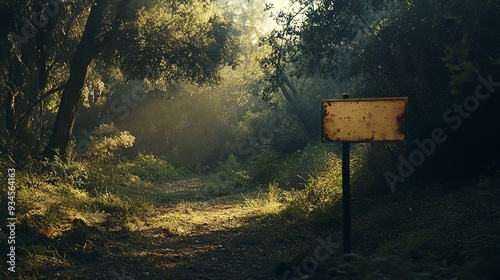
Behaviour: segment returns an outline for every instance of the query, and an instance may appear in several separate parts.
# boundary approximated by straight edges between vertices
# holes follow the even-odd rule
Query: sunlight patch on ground
[[[156,215],[152,215],[145,223],[148,228],[159,228],[168,230],[171,233],[177,235],[192,235],[196,233],[201,233],[239,227],[241,225],[240,218],[247,217],[250,212],[248,208],[241,205],[213,205],[209,203],[204,203],[181,202],[177,206],[160,209]]]
[[[203,182],[203,179],[199,178],[189,178],[191,179],[180,180],[173,182],[167,182],[157,187],[167,194],[173,193],[190,192],[197,192],[201,191],[201,187]]]

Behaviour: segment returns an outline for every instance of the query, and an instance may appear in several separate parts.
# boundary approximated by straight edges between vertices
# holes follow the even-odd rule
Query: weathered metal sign
[[[350,99],[339,99],[325,100],[322,102],[323,122],[323,142],[362,142],[385,141],[406,141],[406,123],[407,101],[406,97],[400,98],[372,98]]]

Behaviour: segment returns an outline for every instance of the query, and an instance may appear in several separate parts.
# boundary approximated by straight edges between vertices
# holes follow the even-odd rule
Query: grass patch
[[[268,188],[266,192],[262,189],[258,191],[252,196],[246,196],[242,194],[246,205],[250,208],[263,214],[275,214],[279,213],[282,209],[283,205],[283,197],[284,199],[283,191],[279,187],[277,183],[272,183],[274,184],[269,184]]]
[[[103,237],[112,233],[137,230],[156,204],[160,203],[160,199],[169,195],[169,190],[161,187],[162,183],[178,178],[180,173],[165,161],[151,156],[140,155],[133,161],[119,161],[118,164],[102,160],[64,161],[57,157],[51,161],[27,161],[24,168],[16,170],[17,191],[16,195],[18,224],[16,229],[19,252],[19,261],[23,263],[23,267],[18,267],[19,274],[28,279],[32,277],[36,278],[40,275],[47,274],[46,270],[54,269],[59,270],[63,267],[72,265],[77,259],[68,258],[67,254],[75,255],[87,254],[87,250],[95,250],[98,243],[104,241]],[[8,246],[4,234],[0,234],[2,248]],[[2,162],[2,166],[7,166],[7,162]]]
[[[328,216],[332,206],[340,200],[342,192],[341,187],[342,182],[341,173],[341,160],[333,153],[326,153],[323,159],[324,163],[323,170],[318,170],[309,176],[303,189],[294,189],[284,192],[285,208],[280,214],[286,219],[307,219]]]

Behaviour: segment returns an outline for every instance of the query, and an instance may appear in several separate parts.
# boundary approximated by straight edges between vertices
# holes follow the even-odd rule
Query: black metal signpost
[[[350,142],[344,142],[342,145],[342,185],[343,217],[343,248],[344,254],[351,253],[351,212],[350,189]],[[345,93],[343,95],[343,99],[349,99],[349,95]]]
[[[350,142],[397,142],[406,141],[406,121],[407,101],[407,97],[391,98],[349,99],[348,94],[343,94],[343,99],[324,100],[322,104],[323,113],[323,142],[342,142],[342,183],[343,215],[343,250],[344,254],[351,253],[352,249],[351,238],[351,211],[350,188]]]

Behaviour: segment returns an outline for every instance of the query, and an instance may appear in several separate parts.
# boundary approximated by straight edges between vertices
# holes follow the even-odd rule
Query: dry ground
[[[104,231],[82,225],[82,231],[87,232],[85,241],[69,245],[75,247],[58,250],[69,252],[61,258],[64,260],[59,267],[51,267],[39,272],[37,279],[115,279],[119,280],[142,279],[276,279],[276,267],[281,260],[289,258],[308,248],[317,246],[316,238],[329,233],[320,233],[296,224],[291,224],[284,221],[278,224],[268,216],[277,210],[267,205],[248,206],[242,193],[210,198],[198,197],[202,180],[198,179],[188,179],[160,186],[172,192],[183,192],[184,199],[166,199],[153,208],[142,220],[138,220],[128,231]],[[185,193],[192,192],[192,201]],[[247,197],[254,195],[247,193]]]
[[[255,193],[235,194],[213,197],[203,195],[201,187],[204,183],[203,178],[186,179],[155,187],[165,189],[166,197],[159,197],[154,207],[135,220],[129,221],[125,228],[117,229],[103,225],[97,228],[76,221],[71,231],[55,240],[41,237],[32,237],[36,241],[25,251],[21,250],[22,257],[41,264],[37,271],[27,271],[21,279],[177,279],[181,280],[202,279],[237,279],[250,280],[283,279],[282,274],[311,255],[318,244],[317,239],[331,237],[332,242],[341,243],[342,220],[340,212],[327,222],[293,223],[276,215],[280,210],[280,205],[257,199]],[[453,279],[456,268],[472,266],[476,263],[491,264],[481,270],[496,277],[500,272],[498,265],[500,245],[498,234],[500,227],[500,176],[485,186],[479,185],[475,182],[464,183],[463,187],[449,193],[440,191],[433,194],[431,186],[422,192],[400,196],[390,195],[377,198],[363,199],[353,196],[353,251],[364,256],[396,256],[406,262],[418,264],[418,271],[434,271],[445,265],[449,272],[443,270],[446,275],[435,279]],[[326,279],[323,273],[341,260],[341,247],[317,268],[316,279]],[[20,228],[19,233],[26,238],[29,234]],[[36,255],[37,248],[43,249],[43,254]]]

